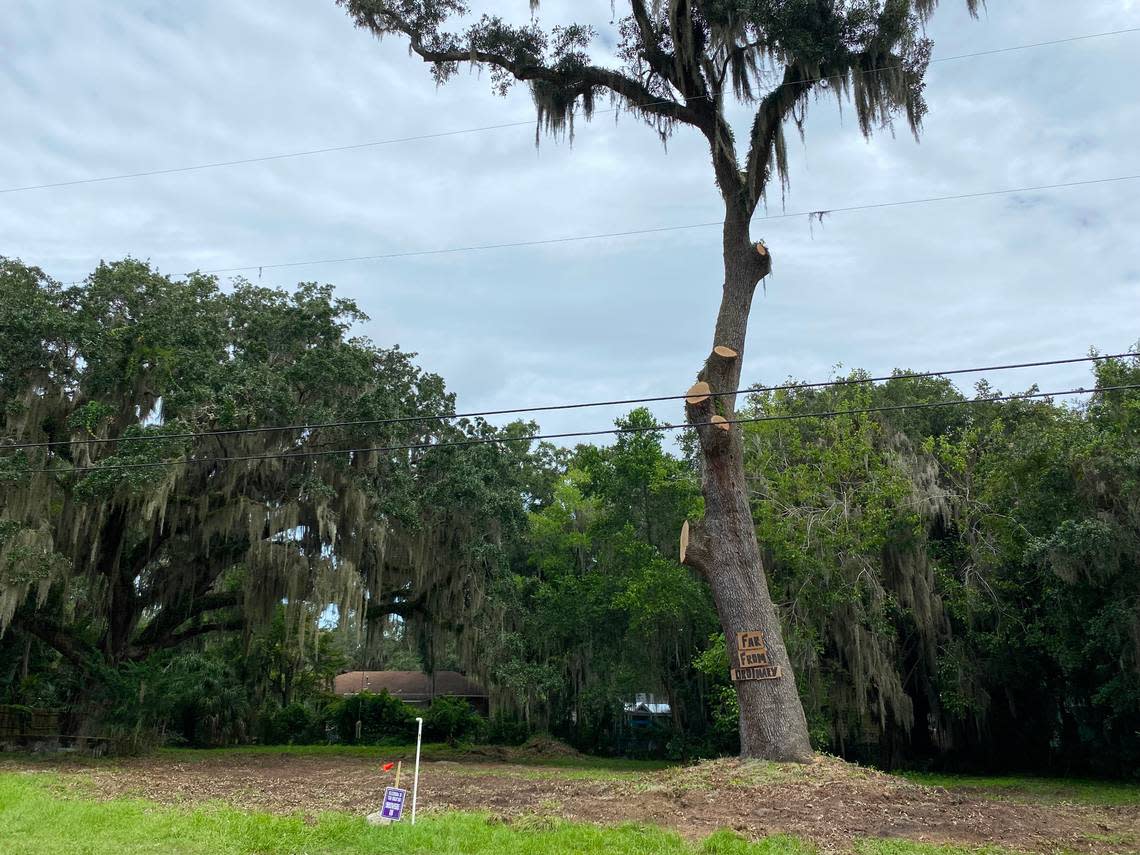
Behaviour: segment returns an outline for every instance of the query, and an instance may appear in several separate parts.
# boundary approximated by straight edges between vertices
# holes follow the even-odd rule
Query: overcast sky
[[[713,221],[722,216],[705,146],[694,130],[679,129],[667,149],[635,118],[604,116],[579,124],[573,146],[546,139],[536,151],[532,125],[257,164],[0,195],[0,253],[38,265],[61,281],[81,279],[102,259],[147,258],[167,273],[549,238]],[[6,1],[0,32],[0,189],[531,120],[534,112],[526,89],[493,98],[487,77],[466,72],[441,90],[395,37],[382,43],[354,27],[332,0],[139,0]],[[895,367],[928,370],[1126,350],[1140,337],[1140,258],[1137,253],[1140,180],[1064,190],[836,215],[811,228],[805,216],[755,223],[753,234],[771,246],[776,268],[753,306],[745,380],[826,379],[839,364],[884,373]],[[363,331],[378,343],[416,351],[422,366],[443,375],[464,410],[670,393],[686,390],[709,349],[720,286],[719,231],[705,228],[639,237],[403,259],[264,270],[261,282],[289,287],[304,279],[333,283],[372,317]],[[811,106],[803,145],[790,133],[791,180],[784,209],[800,211],[1140,173],[1140,102],[1136,97],[1140,32],[932,65],[926,93],[930,108],[920,144],[904,128],[864,141],[850,112],[825,99]],[[963,0],[945,0],[930,27],[935,58],[1140,25],[1138,0],[991,0],[980,21],[968,18]],[[599,26],[601,49],[613,40],[609,0],[563,0],[541,6],[544,24],[576,19]],[[993,384],[1010,391],[1088,385],[1087,366],[993,375]],[[607,427],[617,410],[544,414],[541,426],[550,432]],[[473,1],[473,7],[524,19],[528,0]],[[658,416],[676,421],[680,408],[663,404]]]

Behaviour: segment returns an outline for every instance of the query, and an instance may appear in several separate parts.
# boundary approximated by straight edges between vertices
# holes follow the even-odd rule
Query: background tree
[[[498,644],[487,650],[495,683],[511,687],[514,705],[532,725],[549,728],[581,748],[593,751],[648,750],[648,744],[633,745],[623,731],[623,701],[632,701],[638,693],[652,693],[669,704],[673,718],[653,740],[661,751],[669,740],[679,755],[704,737],[700,676],[691,665],[695,653],[717,625],[708,593],[692,571],[677,562],[674,533],[700,503],[695,476],[688,462],[669,455],[662,447],[663,435],[649,411],[639,408],[615,424],[638,431],[621,435],[612,447],[579,446],[561,468],[561,475],[540,507],[529,514],[529,531],[510,589],[493,592],[512,603],[502,611],[510,617]]]
[[[745,413],[759,417],[808,417],[744,424],[745,464],[757,528],[781,610],[791,659],[796,664],[814,743],[836,752],[894,766],[914,730],[922,736],[931,706],[930,682],[937,669],[939,648],[949,638],[949,623],[936,579],[930,547],[931,536],[950,515],[954,495],[940,478],[937,462],[892,421],[877,414],[810,419],[812,413],[861,409],[890,403],[961,400],[957,392],[943,380],[893,380],[878,387],[857,383],[868,375],[856,371],[846,379],[855,383],[822,389],[794,387],[750,395]],[[926,437],[921,410],[891,413]]]
[[[629,14],[616,23],[618,48],[610,64],[597,64],[590,58],[596,31],[579,23],[545,30],[535,21],[516,27],[491,14],[471,22],[463,0],[337,0],[358,25],[381,37],[396,33],[408,39],[411,50],[431,65],[436,82],[447,82],[464,62],[489,68],[494,89],[504,94],[515,80],[528,83],[537,107],[539,128],[556,134],[571,126],[578,112],[589,118],[598,99],[608,95],[617,105],[644,119],[664,137],[683,124],[700,131],[709,145],[714,177],[725,206],[723,233],[723,288],[712,346],[699,378],[719,397],[695,396],[686,413],[699,434],[705,513],[693,527],[685,560],[708,580],[727,639],[744,630],[763,630],[772,661],[783,669],[781,679],[738,682],[742,755],[806,761],[811,755],[807,726],[764,571],[746,493],[740,430],[711,427],[712,415],[731,416],[740,379],[749,312],[756,286],[771,269],[771,254],[750,235],[750,221],[775,180],[787,185],[785,126],[791,119],[801,131],[809,100],[818,93],[853,102],[861,130],[866,136],[901,111],[916,134],[926,108],[921,91],[932,44],[922,34],[922,24],[938,0],[628,0]],[[725,110],[733,99],[755,110],[740,151]],[[972,13],[978,0],[966,0]]]
[[[815,743],[844,756],[890,768],[931,762],[958,769],[1130,773],[1140,749],[1140,517],[1134,499],[1138,442],[1135,390],[1101,392],[1077,407],[1046,400],[986,401],[999,393],[982,381],[974,405],[812,419],[813,412],[963,400],[947,380],[897,378],[880,385],[782,389],[749,396],[749,415],[806,418],[745,424],[745,463],[756,521]],[[1105,360],[1096,366],[1096,387],[1136,384],[1138,360]]]
[[[947,597],[958,642],[941,657],[939,680],[945,704],[958,713],[949,748],[964,762],[1006,767],[1042,756],[1053,770],[1133,774],[1140,764],[1140,396],[1135,390],[1100,392],[1081,410],[1024,402],[987,405],[960,429],[931,444],[948,482],[969,490],[975,501],[960,504],[939,550],[942,564],[957,569],[947,580]],[[1140,359],[1107,360],[1096,365],[1097,388],[1140,383]]]
[[[0,258],[0,419],[6,441],[0,452],[0,632],[9,626],[51,648],[90,678],[213,633],[242,631],[271,621],[285,608],[284,640],[299,645],[323,608],[337,605],[342,626],[367,635],[387,615],[399,615],[413,628],[429,623],[458,627],[482,606],[481,591],[502,563],[500,542],[525,522],[514,475],[526,455],[526,442],[435,449],[440,438],[526,436],[527,425],[500,431],[481,422],[383,421],[453,411],[454,402],[438,376],[421,372],[406,353],[350,336],[350,325],[364,318],[351,302],[334,298],[330,288],[304,283],[292,294],[239,282],[228,294],[210,277],[196,275],[176,284],[137,260],[101,265],[81,287],[63,288],[36,269]],[[280,691],[286,704],[293,692],[287,666]],[[249,429],[328,423],[348,423],[324,428]]]

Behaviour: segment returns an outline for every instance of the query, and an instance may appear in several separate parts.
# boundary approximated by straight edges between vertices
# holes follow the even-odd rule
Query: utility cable
[[[461,413],[429,414],[368,419],[162,434],[150,434],[133,437],[97,438],[35,442],[0,442],[0,451],[88,444],[96,445],[120,442],[165,441],[188,439],[204,439],[272,432],[312,431],[322,429],[369,426],[474,418],[676,401],[689,396],[681,394],[599,401],[553,404]],[[1140,351],[1122,353],[954,369],[939,371],[897,373],[874,377],[791,383],[766,387],[757,385],[728,391],[710,392],[708,396],[714,398],[779,391],[872,384],[894,380],[907,380],[1105,361],[1140,356]]]
[[[0,194],[14,193],[182,173],[298,158],[337,152],[356,150],[470,134],[494,130],[534,125],[534,119],[357,143],[206,163],[14,187],[0,188]],[[930,59],[931,64],[961,60],[1139,32],[1140,28],[1126,28],[1116,30],[980,51]],[[773,91],[786,86],[846,79],[846,73],[827,76],[782,82],[773,87]],[[893,64],[867,69],[856,69],[851,73],[866,74],[900,68],[902,64]],[[665,99],[640,105],[628,105],[633,109],[645,108],[667,104],[678,104],[675,100]],[[594,111],[596,115],[620,112],[623,107]],[[699,100],[713,96],[694,96],[686,100]]]
[[[630,237],[723,226],[723,219],[689,224],[519,241],[357,256],[314,259],[287,262],[267,263],[193,271],[181,275],[235,273],[316,265],[387,260],[493,250],[544,246],[613,238]],[[809,217],[980,198],[1140,180],[1139,173],[1126,175],[1041,185],[1028,186],[837,207],[755,216],[754,220],[776,220],[805,216]],[[84,284],[82,279],[65,284],[76,285]]]
[[[331,455],[435,450],[498,443],[523,442],[688,429],[703,427],[837,417],[965,405],[972,405],[1140,389],[1140,384],[1124,384],[1091,389],[1080,388],[1058,391],[1017,394],[982,398],[894,405],[830,411],[726,419],[722,422],[683,423],[546,434],[512,437],[484,437],[435,443],[428,442],[376,447],[292,451],[259,455],[229,456],[143,463],[99,465],[66,469],[54,468],[25,470],[30,473],[50,473],[63,474],[158,468],[178,465],[275,460],[304,459]]]

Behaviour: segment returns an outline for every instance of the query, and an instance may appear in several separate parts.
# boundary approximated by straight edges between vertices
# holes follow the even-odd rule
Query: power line
[[[719,423],[709,422],[655,425],[651,427],[634,427],[510,437],[485,437],[437,443],[420,443],[375,447],[297,451],[259,455],[230,456],[169,461],[84,467],[25,470],[29,473],[46,473],[67,474],[85,472],[157,468],[176,465],[233,462],[248,462],[278,459],[300,459],[342,454],[379,453],[465,447],[495,443],[522,442],[689,429],[717,424],[728,425],[824,418],[912,410],[918,410],[949,406],[970,405],[1140,389],[1140,384],[1123,384],[1093,389],[1080,388],[1060,391],[1018,394],[983,398],[881,406],[854,409],[729,419]]]
[[[704,228],[724,226],[722,220],[679,225],[489,244],[484,244],[380,254],[303,260],[288,262],[267,263],[192,271],[180,275],[233,273],[329,264],[389,260],[504,249],[536,247],[613,238],[633,237]],[[1019,187],[836,207],[767,214],[752,219],[761,221],[818,216],[1000,196],[1020,193],[1037,192],[1139,180],[1140,174],[1124,175],[1051,184]],[[84,280],[75,280],[62,284],[81,285]]]
[[[272,155],[259,156],[178,167],[166,168],[129,173],[7,188],[0,188],[0,194],[12,193],[90,184],[197,171],[312,156],[322,154],[372,148],[403,143],[428,140],[528,125],[533,127],[534,119],[528,120],[379,140],[361,143],[326,147]],[[614,112],[609,110],[597,112]]]
[[[1140,32],[1140,28],[1133,27],[1091,34],[1079,35],[1057,39],[1000,48],[983,50],[940,58],[934,58],[930,59],[930,64],[985,56],[1069,43],[1098,38]]]
[[[151,434],[133,437],[96,438],[37,442],[7,443],[0,440],[0,451],[67,446],[80,443],[97,445],[121,442],[166,441],[186,439],[205,439],[273,432],[308,431],[323,429],[382,425],[473,418],[651,403],[684,400],[686,394],[555,404],[461,413],[431,414],[342,421],[162,434]],[[709,397],[717,398],[737,395],[842,386],[863,385],[896,380],[908,380],[1030,368],[1046,367],[1140,357],[1140,351],[1122,353],[952,369],[939,371],[897,373],[875,377],[792,383],[773,386],[755,386],[727,391],[709,393]]]
[[[534,119],[356,143],[206,163],[14,187],[0,188],[0,194],[14,193],[182,173],[290,159],[450,137],[495,130],[534,125]],[[1116,30],[980,51],[930,59],[931,64],[969,59],[1139,32],[1140,28],[1126,28]],[[773,87],[773,91],[786,86],[846,79],[845,73],[827,76],[782,82]],[[857,69],[852,73],[867,74],[900,68],[902,64],[893,64],[867,69]],[[672,100],[664,99],[639,105],[630,105],[635,109],[678,103]],[[620,112],[621,107],[593,112],[598,115]],[[712,96],[694,96],[685,100],[699,100]]]
[[[195,271],[204,274],[220,274],[327,264],[386,260],[502,249],[533,247],[612,238],[640,236],[694,229],[723,226],[723,220],[712,221],[680,225],[500,243],[471,245],[427,250],[417,250],[392,253],[259,264]],[[762,215],[754,220],[773,220],[861,211],[1034,192],[1129,181],[1140,179],[1140,174],[1127,175],[1042,185],[1029,186],[874,203]],[[82,284],[78,281],[68,284]]]

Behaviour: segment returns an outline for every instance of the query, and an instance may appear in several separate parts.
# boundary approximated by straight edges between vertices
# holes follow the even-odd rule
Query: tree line
[[[0,260],[0,383],[4,440],[0,457],[0,703],[65,710],[70,727],[142,742],[168,740],[200,744],[354,738],[344,703],[329,696],[332,675],[350,668],[461,668],[487,683],[493,719],[482,726],[454,708],[436,710],[436,727],[444,737],[516,740],[547,730],[586,750],[688,758],[740,752],[738,697],[729,678],[730,653],[706,578],[678,560],[682,524],[704,518],[700,454],[691,432],[674,444],[645,409],[626,413],[613,444],[565,448],[527,440],[538,426],[423,417],[455,412],[442,378],[420,371],[411,354],[355,336],[360,310],[325,286],[303,284],[290,293],[239,282],[227,291],[205,275],[177,283],[134,259],[100,266],[82,286],[64,287],[36,268]],[[757,390],[737,407],[741,417],[781,417],[738,425],[749,509],[814,748],[885,766],[1131,773],[1140,762],[1140,393],[1100,390],[1081,407],[1047,400],[1007,400],[982,381],[969,404],[947,379],[898,377],[885,381]],[[641,692],[669,704],[649,732],[630,730],[624,706]],[[1097,361],[1096,388],[1140,384],[1140,359]],[[402,714],[375,700],[375,737]],[[811,417],[902,404],[945,406]]]

